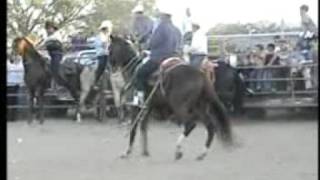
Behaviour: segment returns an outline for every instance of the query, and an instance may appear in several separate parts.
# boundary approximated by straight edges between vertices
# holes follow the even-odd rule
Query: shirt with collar
[[[193,33],[193,35],[190,49],[190,53],[195,54],[207,54],[208,50],[207,44],[207,40],[206,33],[204,32],[199,29],[199,30]]]
[[[98,35],[97,34],[93,40],[92,45],[96,50],[97,56],[99,56],[108,55],[108,46],[110,41],[109,40],[108,36],[105,34],[101,32]]]

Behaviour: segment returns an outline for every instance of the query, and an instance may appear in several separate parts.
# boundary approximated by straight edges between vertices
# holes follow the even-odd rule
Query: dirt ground
[[[174,151],[176,139],[182,130],[174,124],[154,122],[150,123],[149,140],[149,145],[151,157],[145,158],[140,155],[140,139],[138,134],[133,155],[128,159],[120,159],[119,155],[126,148],[128,139],[125,135],[128,127],[118,125],[112,122],[99,123],[87,117],[82,124],[77,124],[68,119],[50,119],[41,127],[38,123],[28,127],[25,121],[8,122],[8,180],[123,180],[127,179],[134,180],[164,180],[168,179],[179,180],[210,180],[214,179],[219,180],[316,180],[318,175],[317,170],[317,164],[318,121],[314,118],[308,118],[303,113],[298,116],[294,115],[281,115],[273,116],[263,120],[255,120],[233,119],[233,128],[236,139],[241,146],[231,150],[226,150],[216,138],[206,159],[202,161],[196,161],[195,159],[202,149],[205,141],[205,131],[203,126],[199,125],[185,142],[183,148],[185,153],[183,158],[179,161],[174,161]]]

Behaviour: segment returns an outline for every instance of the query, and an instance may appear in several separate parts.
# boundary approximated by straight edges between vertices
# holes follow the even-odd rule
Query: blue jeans
[[[55,85],[59,84],[63,83],[62,79],[60,79],[58,74],[59,70],[60,63],[63,57],[63,55],[62,51],[49,51],[49,56],[50,54],[51,60],[50,67],[54,81],[55,82],[57,83],[52,85],[54,85],[53,87],[56,88],[58,87]]]
[[[103,73],[107,65],[108,57],[107,55],[102,55],[104,56],[99,56],[97,57],[98,61],[98,67],[96,71],[96,75],[95,82],[97,82],[98,81],[100,77]]]
[[[251,78],[249,79],[258,80],[263,78],[263,69],[255,69],[251,71],[249,77]],[[259,91],[262,87],[262,82],[260,81],[252,81],[254,82],[250,82],[249,86],[251,89],[258,90],[259,88]]]
[[[63,57],[63,53],[60,51],[49,51],[49,54],[51,58],[51,66],[50,64],[51,68],[50,66],[53,76],[56,77],[57,77],[60,64],[61,61]]]
[[[195,67],[200,68],[201,65],[203,60],[204,60],[205,56],[206,55],[196,54],[191,54],[190,57],[190,64]]]
[[[262,76],[264,80],[270,80],[272,77],[272,69],[265,69],[263,70],[263,74]],[[271,90],[272,88],[272,81],[263,81],[263,89],[266,90]]]

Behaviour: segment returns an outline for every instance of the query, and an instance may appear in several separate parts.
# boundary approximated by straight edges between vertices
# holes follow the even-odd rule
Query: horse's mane
[[[32,51],[33,53],[41,58],[42,58],[42,57],[39,52],[35,49],[34,45],[30,42],[29,41],[29,40],[24,37],[23,36],[23,41],[24,39],[27,43],[32,49]]]
[[[28,41],[29,40],[24,37],[18,37],[16,38],[15,38],[13,42],[15,43],[13,44],[15,44],[20,41],[23,40],[25,41],[30,48],[29,49],[29,54],[30,52],[33,57],[34,55],[34,59],[37,60],[42,60],[40,61],[42,65],[43,63],[44,65],[45,60],[44,62],[42,55],[37,51],[32,43]]]

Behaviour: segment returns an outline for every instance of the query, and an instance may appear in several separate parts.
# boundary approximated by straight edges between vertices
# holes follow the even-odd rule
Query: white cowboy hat
[[[160,13],[165,14],[172,15],[173,13],[172,7],[166,4],[159,4],[158,7]]]
[[[143,12],[144,12],[144,8],[143,5],[139,4],[137,6],[136,5],[132,11],[132,13]]]
[[[104,28],[108,28],[110,31],[112,29],[112,25],[113,26],[111,21],[110,20],[106,20],[104,21],[103,21],[99,27],[99,31],[100,30]]]

